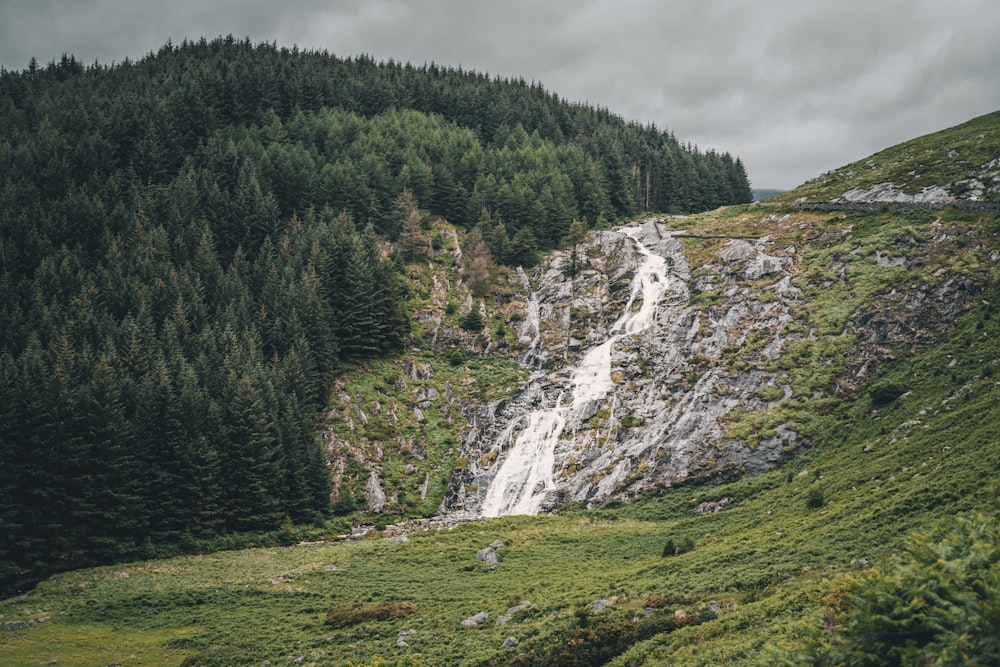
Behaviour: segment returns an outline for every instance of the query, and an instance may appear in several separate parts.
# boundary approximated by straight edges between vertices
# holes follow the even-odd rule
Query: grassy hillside
[[[857,188],[869,188],[878,184],[891,182],[906,194],[916,194],[926,187],[943,186],[956,198],[968,197],[970,179],[975,179],[987,186],[980,200],[1000,201],[1000,153],[996,150],[1000,137],[1000,112],[994,112],[942,131],[926,135],[892,147],[866,158],[827,173],[781,196],[780,201],[791,202],[803,198],[810,202],[828,201],[839,197],[849,190]]]
[[[791,421],[800,435],[798,455],[776,470],[720,485],[682,487],[592,511],[570,506],[555,516],[468,522],[449,530],[411,532],[406,539],[374,531],[359,541],[314,543],[158,559],[58,574],[25,595],[0,602],[0,623],[49,619],[24,629],[0,632],[3,665],[65,664],[191,665],[332,664],[371,665],[714,665],[773,664],[772,647],[794,645],[841,613],[846,595],[866,574],[854,564],[864,558],[884,572],[896,566],[893,555],[909,534],[975,511],[1000,519],[1000,419],[995,408],[1000,398],[1000,214],[943,209],[890,212],[798,210],[796,198],[834,198],[848,188],[868,186],[847,168],[764,204],[726,208],[668,223],[691,233],[683,249],[695,272],[718,255],[727,235],[768,235],[795,260],[791,282],[804,293],[793,324],[809,330],[766,370],[780,374],[793,394],[777,408],[735,415],[725,424],[732,436],[751,444],[775,425]],[[397,379],[406,357],[370,365],[345,381],[350,402],[332,403],[331,410],[369,412],[366,438],[395,419],[407,433],[430,429],[437,442],[421,460],[387,450],[383,472],[411,514],[426,514],[452,463],[461,405],[441,398],[451,384],[494,398],[521,379],[508,361],[474,361],[467,344],[454,359],[433,360],[429,346],[407,351],[412,363],[429,365],[431,375]],[[895,150],[899,161],[927,141],[956,151],[957,136],[990,137],[995,155],[1000,115],[995,114],[871,158],[887,174],[903,173],[885,156]],[[747,349],[732,349],[726,361],[735,372],[760,361]],[[418,395],[428,400],[424,421],[401,407]],[[434,280],[427,274],[413,298],[432,300]],[[718,295],[703,291],[695,297],[710,316]],[[509,321],[486,304],[491,329]],[[482,612],[489,618],[474,628],[462,624]],[[334,423],[330,432],[347,440],[344,424]],[[424,499],[415,493],[422,479],[431,487]]]
[[[790,641],[821,622],[824,606],[850,586],[853,560],[865,557],[884,567],[903,536],[960,512],[979,510],[997,513],[996,471],[1000,468],[1000,426],[994,409],[1000,395],[1000,318],[997,289],[991,287],[940,344],[888,364],[869,386],[903,388],[902,396],[863,388],[852,398],[814,413],[807,424],[811,449],[782,468],[728,485],[673,489],[633,504],[589,512],[569,510],[555,517],[513,518],[464,524],[450,531],[413,533],[406,542],[379,539],[189,556],[59,574],[30,594],[0,603],[3,621],[52,618],[30,629],[0,633],[0,651],[9,665],[112,663],[154,665],[283,663],[296,658],[319,664],[508,664],[515,659],[554,664],[565,641],[628,649],[609,664],[744,664],[775,643]],[[348,623],[384,602],[409,602],[416,608],[402,617]],[[476,560],[476,552],[499,539],[497,568]],[[986,217],[969,223],[970,229],[994,236],[998,221]],[[524,600],[534,604],[499,626],[494,619]],[[695,507],[727,498],[732,501],[722,512],[697,513]],[[490,617],[481,628],[463,629],[460,622],[482,611]],[[662,556],[667,540],[695,548],[673,556]],[[335,628],[323,624],[329,610],[349,624]],[[585,606],[600,599],[612,601],[602,612],[588,612]],[[396,644],[402,630],[414,630],[405,647]],[[713,599],[722,607],[717,617],[704,610]],[[501,648],[507,637],[518,638],[518,647]]]

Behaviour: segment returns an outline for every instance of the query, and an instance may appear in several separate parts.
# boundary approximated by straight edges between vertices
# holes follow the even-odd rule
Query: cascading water
[[[489,487],[481,507],[483,517],[493,517],[517,514],[537,514],[549,492],[556,489],[554,474],[555,449],[567,423],[582,417],[594,402],[603,400],[612,387],[611,364],[614,345],[623,337],[641,332],[652,325],[657,305],[668,285],[666,259],[652,253],[639,241],[640,226],[620,230],[632,239],[643,258],[632,281],[630,296],[622,314],[610,329],[609,338],[586,352],[570,378],[572,402],[563,406],[564,395],[561,391],[553,406],[533,411],[524,418],[525,428],[519,433]],[[636,311],[633,306],[640,297],[641,304]]]
[[[529,295],[526,316],[519,333],[520,342],[526,345],[527,349],[521,361],[530,367],[538,353],[541,339],[540,326],[539,304],[537,294],[531,289],[531,285],[527,275],[522,267],[518,267],[517,271],[521,284]]]

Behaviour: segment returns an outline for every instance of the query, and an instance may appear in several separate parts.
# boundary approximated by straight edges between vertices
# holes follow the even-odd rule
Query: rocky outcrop
[[[467,630],[476,628],[481,626],[487,622],[489,618],[488,614],[485,612],[480,612],[461,621],[462,628]]]
[[[779,357],[786,340],[808,334],[784,331],[802,294],[789,281],[793,259],[786,250],[772,249],[770,239],[736,239],[725,245],[712,265],[699,267],[699,275],[693,278],[679,239],[652,220],[628,230],[597,232],[585,253],[588,260],[573,280],[566,278],[566,256],[559,253],[533,276],[540,322],[539,346],[529,359],[538,373],[518,396],[486,405],[474,415],[462,444],[462,453],[471,463],[453,476],[442,510],[491,515],[551,511],[571,501],[593,506],[613,498],[629,499],[649,489],[695,480],[723,479],[745,473],[756,474],[774,464],[796,443],[797,435],[789,424],[751,448],[729,437],[719,419],[734,409],[763,409],[773,404],[760,396],[776,390],[776,373],[757,367],[739,368],[725,363],[732,350],[753,344],[759,360]],[[696,295],[711,293],[713,308],[705,308]],[[746,286],[746,281],[763,281],[765,285]]]

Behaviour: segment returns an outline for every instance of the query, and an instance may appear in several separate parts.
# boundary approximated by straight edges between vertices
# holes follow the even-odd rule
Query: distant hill
[[[760,201],[782,194],[786,190],[774,189],[767,189],[762,188],[753,190],[753,197],[754,201]]]

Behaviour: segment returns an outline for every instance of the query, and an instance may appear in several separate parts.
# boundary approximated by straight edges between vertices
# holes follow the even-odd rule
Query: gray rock
[[[608,606],[612,604],[612,601],[607,599],[601,599],[588,603],[586,606],[587,609],[594,612],[599,612]]]
[[[509,637],[504,640],[502,644],[502,648],[513,648],[519,646],[519,641],[514,637]]]
[[[718,512],[724,510],[732,504],[732,499],[729,497],[724,497],[717,501],[710,501],[699,504],[694,510],[696,514],[705,514]]]
[[[399,632],[396,642],[397,647],[404,647],[408,646],[408,642],[412,639],[416,631],[413,629],[407,629]]]
[[[323,570],[327,572],[334,572],[341,571],[341,568],[333,564],[323,565]]]
[[[754,255],[756,251],[753,245],[745,240],[734,239],[729,241],[727,245],[719,254],[720,258],[727,262],[737,262],[748,258]]]
[[[488,545],[488,547],[494,549],[498,549],[505,546],[505,544],[499,539],[492,542]]]
[[[2,624],[2,629],[6,631],[14,631],[26,629],[32,627],[37,623],[33,620],[23,621],[22,619],[17,621],[7,621]]]
[[[856,569],[869,569],[874,565],[871,561],[865,558],[854,560],[853,565]]]
[[[484,623],[488,621],[489,617],[486,612],[480,612],[472,616],[461,621],[462,629],[472,629],[480,626]]]
[[[498,563],[496,552],[492,547],[487,547],[476,552],[476,559],[489,565],[494,565]]]
[[[716,264],[701,266],[695,280],[678,239],[649,220],[625,229],[591,232],[585,253],[587,265],[570,285],[560,268],[568,255],[562,250],[521,280],[531,295],[530,311],[524,322],[525,360],[536,373],[518,395],[465,412],[471,427],[462,438],[459,455],[471,462],[452,476],[441,506],[442,513],[483,514],[483,502],[490,496],[491,512],[500,513],[531,495],[530,513],[556,511],[570,501],[592,507],[614,499],[629,501],[646,491],[686,481],[714,482],[759,473],[773,466],[797,443],[793,424],[788,424],[752,451],[744,443],[729,439],[718,419],[733,410],[774,409],[791,397],[791,390],[778,394],[776,373],[758,367],[731,373],[724,363],[731,350],[742,348],[750,335],[768,344],[764,355],[771,360],[780,360],[788,343],[816,337],[795,313],[804,295],[787,274],[796,256],[767,256],[764,241],[732,240]],[[559,410],[558,419],[537,420],[538,429],[558,423],[551,475],[537,474],[538,479],[516,480],[503,469],[513,445],[529,427],[531,417],[544,410]],[[580,384],[573,379],[583,360],[600,348],[609,350],[610,384],[601,375]],[[665,261],[650,283],[657,287],[648,298],[640,293],[639,268],[645,257],[638,244]],[[759,288],[739,284],[748,270],[751,278],[776,274],[781,279]],[[691,300],[696,282],[701,291],[715,290],[710,300]],[[511,493],[488,493],[499,475]],[[567,337],[582,341],[582,351],[567,350]],[[625,415],[642,427],[622,426]],[[579,386],[596,386],[595,391],[574,391]],[[578,315],[572,323],[568,320],[571,307]],[[774,397],[763,401],[762,390]]]
[[[535,607],[534,603],[527,601],[522,601],[516,605],[508,608],[504,614],[498,617],[495,621],[497,625],[505,625],[511,622],[511,621],[516,614],[524,610]]]
[[[711,600],[708,604],[707,608],[710,613],[716,614],[720,613],[722,608],[720,604],[715,600]]]

